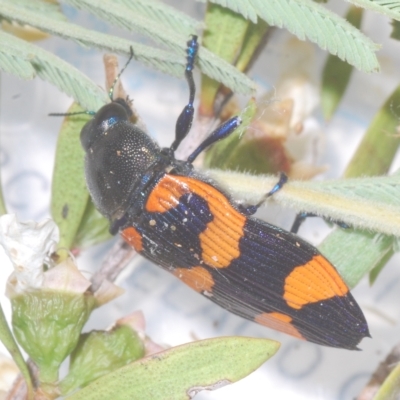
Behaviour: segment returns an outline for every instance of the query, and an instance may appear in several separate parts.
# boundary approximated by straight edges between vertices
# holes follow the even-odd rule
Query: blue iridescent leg
[[[296,234],[298,231],[300,227],[305,220],[306,218],[313,217],[317,217],[319,216],[313,213],[302,212],[297,214],[290,231],[291,232]],[[335,224],[344,229],[348,229],[350,225],[348,225],[342,221],[339,221],[328,218],[323,218],[326,222]]]
[[[191,163],[195,160],[198,155],[208,147],[216,142],[225,138],[235,131],[236,128],[240,125],[242,121],[239,115],[231,118],[221,125],[210,134],[193,152],[186,160]]]
[[[281,172],[279,180],[269,192],[265,194],[262,198],[257,204],[253,205],[242,205],[244,204],[239,205],[239,210],[243,213],[247,215],[251,215],[255,214],[260,206],[271,196],[281,189],[288,179],[287,175],[285,173]]]
[[[195,59],[199,46],[197,40],[197,36],[193,35],[191,40],[187,41],[187,62],[185,72],[186,79],[188,83],[189,87],[189,103],[185,106],[177,120],[175,131],[175,139],[170,148],[174,151],[176,150],[181,142],[185,137],[189,131],[191,127],[193,119],[194,113],[194,108],[193,104],[195,95],[195,85],[193,77],[193,71]]]

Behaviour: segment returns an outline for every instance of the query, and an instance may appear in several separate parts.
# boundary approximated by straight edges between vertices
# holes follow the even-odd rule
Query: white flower
[[[0,217],[0,244],[13,265],[14,271],[9,278],[7,284],[7,295],[21,293],[30,288],[38,288],[42,286],[44,279],[44,271],[43,266],[50,255],[54,251],[59,238],[59,231],[57,226],[52,219],[47,219],[41,222],[27,221],[29,222],[19,222],[14,214],[7,214]]]

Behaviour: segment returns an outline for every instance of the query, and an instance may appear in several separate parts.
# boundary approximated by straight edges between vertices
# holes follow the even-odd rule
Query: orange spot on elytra
[[[147,200],[146,205],[146,211],[151,212],[165,212],[172,208],[176,207],[178,205],[180,197],[184,194],[190,192],[188,185],[185,181],[185,178],[179,176],[175,177],[167,174],[161,179],[153,189],[150,194]]]
[[[239,242],[243,235],[243,228],[246,221],[246,217],[237,211],[230,203],[225,195],[212,186],[196,179],[180,176],[176,176],[167,174],[159,181],[150,194],[146,204],[146,210],[150,212],[165,212],[177,205],[181,196],[186,193],[193,193],[201,197],[206,200],[213,218],[207,225],[206,229],[199,235],[200,243],[202,250],[202,260],[210,266],[217,268],[224,268],[229,266],[233,260],[240,256]]]
[[[142,241],[142,237],[138,231],[133,227],[128,227],[121,232],[121,235],[126,242],[134,248],[137,252],[141,252],[143,249]]]
[[[199,266],[189,268],[177,268],[172,272],[176,276],[186,284],[196,291],[199,292],[207,291],[211,292],[213,287],[215,283],[212,277],[211,273],[204,268]]]
[[[262,325],[285,333],[296,337],[301,339],[305,339],[296,328],[291,324],[292,318],[288,315],[276,312],[270,313],[264,313],[257,315],[254,319],[254,321]]]
[[[349,292],[348,288],[332,264],[321,255],[316,255],[310,261],[303,265],[297,267],[285,278],[284,293],[284,298],[289,306],[295,309],[299,309],[307,304],[322,301],[337,296],[344,296]]]

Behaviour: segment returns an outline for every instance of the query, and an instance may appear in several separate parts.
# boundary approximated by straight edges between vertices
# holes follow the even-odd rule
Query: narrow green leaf
[[[221,5],[221,6],[226,7],[237,13],[242,15],[244,18],[248,19],[254,23],[257,23],[257,15],[256,11],[253,6],[249,0],[228,1],[224,0],[210,0],[210,2]],[[202,2],[206,2],[208,0],[197,0]]]
[[[202,72],[211,78],[221,83],[235,92],[239,94],[252,94],[255,90],[255,85],[253,81],[245,75],[239,72],[237,68],[223,60],[204,47],[200,47],[199,52],[198,64]]]
[[[179,43],[175,43],[175,37],[169,35],[163,38],[163,42],[178,51],[182,58],[173,53],[146,46],[114,36],[86,29],[74,24],[57,20],[53,20],[45,15],[33,12],[15,5],[9,0],[0,0],[0,15],[10,20],[14,20],[22,24],[28,24],[51,34],[71,39],[86,47],[92,46],[109,51],[129,55],[131,46],[134,51],[134,57],[145,64],[166,73],[180,77],[184,76],[185,60],[185,53],[187,37],[181,36]],[[212,78],[218,80],[234,91],[244,94],[254,91],[254,82],[245,75],[241,73],[234,67],[202,47],[199,52],[199,65],[203,72]],[[112,9],[121,10],[116,8],[114,3],[108,1],[108,12],[113,15],[113,22],[125,25],[125,19],[121,22],[112,13]],[[94,111],[99,108],[87,108]],[[33,55],[37,53],[36,46]],[[121,14],[116,14],[122,18]]]
[[[109,232],[109,221],[103,216],[100,213],[94,206],[93,202],[89,199],[77,233],[75,239],[74,243],[72,247],[81,249],[83,248],[87,248],[96,244],[98,244],[111,238],[112,236]]]
[[[0,31],[0,68],[8,72],[16,75],[23,79],[32,79],[37,75],[44,80],[48,81],[56,86],[61,90],[75,98],[82,106],[89,110],[97,110],[108,101],[107,94],[85,75],[69,64],[52,54],[44,50],[39,47],[4,32]],[[0,15],[2,12],[2,7],[0,3]]]
[[[101,18],[117,26],[130,31],[138,31],[148,36],[157,42],[166,46],[175,52],[181,55],[183,61],[186,54],[186,43],[188,39],[186,34],[182,35],[178,32],[165,26],[161,29],[160,24],[150,19],[139,16],[128,8],[121,5],[116,5],[114,1],[108,0],[63,0],[77,7],[92,13]],[[244,84],[249,88],[253,88],[253,84],[250,79],[243,75],[228,63],[222,60],[228,60],[223,54],[213,51],[223,59],[218,59],[208,51],[203,48],[199,51],[200,62],[199,63],[204,73],[231,88],[242,93],[250,90],[244,88]],[[236,35],[232,35],[232,31],[235,32],[237,28],[230,26],[229,36],[236,40]],[[226,49],[230,49],[228,36],[224,36],[227,41],[224,47],[226,53]],[[243,23],[247,24],[241,16],[236,16],[236,19],[241,19]],[[220,24],[219,28],[221,29],[221,23],[224,25],[220,19]]]
[[[377,392],[372,400],[394,400],[399,399],[400,393],[400,364],[397,365],[391,372]]]
[[[328,10],[319,4],[309,0],[271,0],[267,2],[263,0],[209,0],[214,3],[219,4],[240,13],[256,23],[255,15],[265,20],[268,24],[285,28],[302,40],[307,39],[318,44],[321,48],[326,50],[359,69],[368,72],[379,71],[379,64],[375,54],[378,49],[377,45],[341,17]]]
[[[339,229],[335,229],[322,243],[318,248],[336,267],[342,277],[350,288],[354,288],[367,273],[375,268],[379,267],[382,263],[393,255],[393,250],[395,243],[394,237],[362,231],[354,231]]]
[[[391,25],[392,23],[392,31],[390,37],[396,40],[400,40],[400,22],[395,20],[392,20]]]
[[[186,34],[183,35],[163,24],[150,18],[137,13],[135,9],[132,9],[121,2],[116,2],[112,0],[62,0],[65,2],[77,8],[91,13],[99,18],[123,29],[130,31],[138,31],[159,43],[168,47],[184,57],[185,53],[183,45],[188,39]]]
[[[383,106],[374,117],[357,150],[349,164],[344,174],[345,177],[369,176],[385,174],[388,172],[394,157],[400,144],[400,138],[397,131],[399,114],[397,107],[400,103],[400,86],[398,86],[386,101]]]
[[[333,55],[329,55],[326,62],[322,75],[321,106],[325,120],[329,120],[336,110],[347,88],[353,69],[351,65],[344,61]],[[347,21],[357,28],[361,26],[362,17],[363,13],[363,9],[351,6],[348,11],[346,17]]]
[[[214,4],[209,3],[207,9],[205,19],[206,29],[203,35],[203,46],[229,63],[232,64],[237,56],[242,45],[249,24],[250,23],[239,14],[235,13],[228,9]],[[203,75],[201,83],[200,109],[203,115],[213,115],[213,111],[215,98],[220,87],[220,81],[204,76]]]
[[[58,140],[52,186],[51,211],[53,219],[57,224],[60,230],[60,238],[59,247],[70,249],[74,241],[89,199],[89,194],[86,188],[86,183],[84,175],[84,153],[80,141],[80,132],[84,124],[92,117],[84,114],[66,117],[61,129]],[[69,110],[70,113],[81,111],[80,107],[74,104]]]
[[[379,254],[380,260],[378,260],[377,265],[373,268],[369,274],[369,282],[371,286],[374,284],[378,276],[387,263],[393,255],[394,250],[396,245],[396,241],[394,240],[389,241],[389,239],[386,247],[387,248],[382,250],[381,254]],[[384,237],[387,238],[388,240],[388,237]]]
[[[24,55],[22,50],[19,54],[17,53],[19,46],[23,46],[26,42],[16,38],[15,37],[4,32],[0,31],[0,69],[8,73],[13,74],[24,80],[29,80],[34,78],[36,74],[35,70],[32,65],[30,61],[26,61],[28,55]],[[12,45],[13,43],[12,49],[7,48],[6,45],[10,40]]]
[[[32,400],[34,394],[33,390],[33,386],[30,374],[27,366],[19,348],[14,338],[8,325],[3,311],[0,304],[0,340],[9,352],[20,371],[25,380],[27,386],[28,400]]]
[[[112,3],[122,4],[130,9],[139,15],[145,16],[153,21],[163,25],[183,35],[188,36],[194,34],[203,27],[203,23],[192,18],[176,9],[173,8],[159,1],[137,0],[133,1],[129,0],[116,0]]]
[[[372,283],[382,269],[382,264],[394,254],[395,238],[390,236],[376,237],[373,233],[348,230],[344,232],[340,230],[336,230],[329,235],[320,246],[320,250],[333,262],[351,287],[355,286],[367,272],[374,270],[374,274],[369,278]],[[400,85],[387,100],[384,105],[375,116],[344,174],[346,178],[361,176],[371,176],[385,174],[389,169],[400,143],[400,139],[396,136],[396,129],[398,125],[398,117],[392,107],[400,103]],[[379,193],[385,198],[385,189],[381,193],[378,186],[374,185],[375,189],[366,194],[369,201],[374,201]],[[386,234],[400,236],[394,231],[385,231]],[[400,173],[387,178],[399,179]],[[383,203],[380,207],[387,209],[387,205]],[[370,179],[388,179],[383,177]],[[397,206],[398,202],[392,204]],[[394,193],[399,189],[395,189]]]
[[[169,73],[175,76],[182,76],[184,69],[184,60],[180,61],[176,61],[176,55],[154,48],[146,46],[114,36],[86,29],[74,24],[67,22],[53,20],[44,15],[33,12],[17,6],[6,0],[0,0],[0,15],[10,20],[14,20],[22,24],[28,24],[51,34],[71,39],[86,47],[92,46],[108,51],[130,55],[130,47],[133,47],[136,59],[163,72]],[[38,48],[36,46],[32,49],[36,52]],[[32,52],[31,54],[37,54]]]
[[[71,400],[108,400],[113,397],[120,400],[143,399],[159,400],[172,399],[176,400],[192,398],[198,392],[205,389],[212,390],[234,382],[248,375],[270,358],[278,350],[279,346],[277,342],[268,340],[240,337],[226,337],[195,342],[177,347],[158,353],[135,362],[105,376],[96,381],[77,393],[67,398]]]
[[[320,251],[334,264],[350,287],[354,287],[367,272],[378,266],[391,255],[396,244],[395,236],[399,237],[400,233],[399,174],[391,176],[347,179],[318,182],[319,181],[289,181],[281,190],[274,194],[272,200],[285,207],[291,208],[298,212],[309,212],[335,220],[344,222],[359,229],[364,229],[364,232],[338,229],[331,233],[319,247]],[[251,204],[255,204],[277,183],[277,177],[265,176],[256,176],[228,171],[208,170],[206,174],[225,185],[235,197]]]
[[[360,7],[374,11],[380,13],[396,20],[400,20],[400,5],[398,0],[347,0],[347,1]]]
[[[249,22],[240,15],[226,8],[210,3],[208,6],[205,18],[205,22],[207,27],[203,37],[203,45],[208,49],[230,63],[234,61],[240,49],[248,28]]]
[[[285,207],[291,208],[297,211],[311,212],[338,221],[342,221],[358,228],[389,235],[400,236],[400,207],[398,194],[400,189],[400,175],[387,177],[364,178],[318,182],[319,181],[290,181],[271,198],[275,201]],[[210,170],[206,172],[212,177],[226,185],[235,196],[247,202],[256,203],[277,183],[277,177],[265,176],[256,176],[228,171]],[[371,191],[376,191],[375,196],[370,196]]]
[[[260,20],[255,24],[250,22],[245,36],[240,54],[236,61],[236,67],[242,72],[247,70],[258,53],[258,51],[270,27],[265,21]]]
[[[12,3],[19,6],[35,12],[45,14],[49,17],[53,19],[63,21],[67,21],[66,17],[61,10],[59,3],[53,3],[49,1],[43,0],[37,0],[33,1],[29,0],[13,0]]]

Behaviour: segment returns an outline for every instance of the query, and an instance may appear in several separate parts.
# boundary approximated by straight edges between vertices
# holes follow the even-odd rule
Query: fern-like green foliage
[[[174,76],[182,77],[184,74],[186,42],[190,33],[196,33],[201,24],[168,6],[154,1],[139,1],[131,2],[124,0],[113,1],[85,0],[80,1],[68,0],[71,5],[84,9],[109,22],[128,30],[138,30],[169,49],[165,50],[143,45],[139,43],[87,29],[67,21],[59,8],[42,0],[32,2],[28,0],[0,0],[0,16],[7,20],[29,25],[48,33],[72,40],[86,47],[94,47],[112,52],[129,55],[131,46],[137,60],[147,65]],[[3,36],[0,42],[5,44],[0,51],[0,68],[6,71],[17,75],[23,79],[31,79],[36,75],[49,81],[71,96],[88,110],[96,110],[108,100],[93,84],[88,84],[88,79],[58,58],[34,45],[29,45],[18,39],[13,40],[11,45],[7,45],[8,38]],[[227,86],[240,93],[248,93],[254,90],[254,84],[250,79],[226,62],[205,49],[201,49],[199,63],[204,73],[215,79],[219,80]],[[40,63],[59,72],[55,74],[42,73],[42,67],[36,68]],[[31,62],[32,55],[35,55],[36,65]],[[60,73],[61,69],[65,72],[61,77]]]
[[[86,47],[93,47],[112,52],[128,55],[132,46],[136,60],[168,74],[182,77],[184,73],[186,42],[190,34],[196,34],[203,27],[202,23],[191,18],[179,11],[157,0],[60,0],[75,7],[86,11],[109,23],[129,31],[135,31],[147,36],[164,49],[143,45],[133,41],[87,29],[68,21],[61,11],[60,7],[42,0],[0,0],[0,17],[6,20],[32,26],[50,34],[72,40]],[[375,53],[377,46],[342,18],[328,10],[322,5],[310,0],[210,0],[213,2],[229,8],[254,22],[261,18],[269,24],[286,28],[301,39],[308,39],[360,69],[366,71],[373,71],[379,68]],[[90,110],[95,110],[108,99],[90,84],[88,79],[58,58],[36,47],[2,34],[0,41],[5,44],[0,51],[0,69],[15,74],[24,79],[31,79],[37,75],[47,80],[75,98],[81,105]],[[235,92],[248,94],[254,90],[254,84],[250,79],[228,63],[204,48],[200,48],[198,63],[203,73],[227,86]],[[386,0],[349,0],[355,4],[378,11],[395,18],[400,16],[398,2]]]
[[[357,6],[377,12],[387,16],[396,20],[400,20],[400,0],[346,0],[349,2]]]
[[[302,40],[307,39],[318,44],[319,46],[359,69],[368,72],[377,71],[379,67],[375,52],[379,47],[357,29],[342,18],[328,10],[323,6],[311,0],[209,0],[214,3],[219,4],[241,14],[253,22],[257,22],[257,18],[261,18],[271,25],[285,28]],[[368,1],[364,0],[363,3],[368,3],[368,7],[372,8],[371,3],[388,3],[384,0],[376,1]],[[354,0],[353,3],[361,4],[362,0]],[[380,6],[379,11],[384,12],[384,7]]]
[[[24,79],[33,79],[36,75],[41,78],[50,82],[69,95],[78,100],[81,105],[88,110],[96,110],[108,102],[108,98],[107,94],[85,75],[72,66],[61,59],[37,46],[15,37],[0,30],[0,69],[19,76]]]

